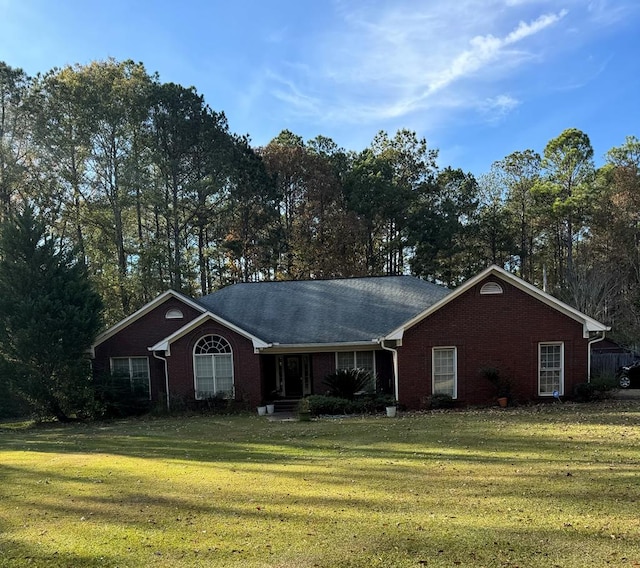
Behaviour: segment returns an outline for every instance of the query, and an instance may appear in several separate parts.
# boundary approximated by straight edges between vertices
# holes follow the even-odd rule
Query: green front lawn
[[[589,405],[558,404],[535,408],[432,413],[395,418],[373,417],[297,422],[272,422],[257,416],[163,418],[29,428],[0,426],[0,566],[131,566],[349,567],[490,566],[536,567],[640,566],[640,407],[637,402],[614,401]]]

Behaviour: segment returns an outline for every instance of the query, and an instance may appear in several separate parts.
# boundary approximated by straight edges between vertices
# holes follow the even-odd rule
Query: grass
[[[0,566],[121,567],[156,566],[328,567],[511,566],[529,567],[640,566],[640,407],[637,402],[613,401],[586,405],[563,404],[502,411],[488,409],[411,415],[393,419],[373,417],[297,422],[270,422],[260,416],[196,417],[127,420],[105,423],[42,426],[0,425]]]

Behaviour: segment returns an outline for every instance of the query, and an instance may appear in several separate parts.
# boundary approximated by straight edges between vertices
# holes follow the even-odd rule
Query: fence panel
[[[636,358],[633,353],[593,353],[591,360],[591,372],[592,376],[603,375],[614,375],[621,366],[627,365],[636,360]]]

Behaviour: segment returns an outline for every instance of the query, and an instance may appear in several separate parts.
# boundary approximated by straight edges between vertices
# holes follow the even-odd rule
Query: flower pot
[[[298,414],[299,421],[311,421],[311,412],[309,411],[299,411]]]
[[[506,397],[499,397],[497,400],[500,407],[504,408],[507,407],[508,403],[508,398]]]
[[[275,404],[267,404],[266,407],[267,414],[270,414],[268,415],[274,414],[275,410]]]
[[[387,406],[386,409],[386,413],[387,417],[395,417],[397,412],[397,407],[395,406]]]
[[[263,416],[266,415],[267,411],[267,407],[265,406],[258,406],[257,408],[258,414],[259,416]]]

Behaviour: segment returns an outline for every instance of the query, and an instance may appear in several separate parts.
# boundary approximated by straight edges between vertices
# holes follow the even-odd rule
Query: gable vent
[[[503,289],[499,283],[495,282],[486,282],[482,287],[480,291],[480,295],[490,295],[501,294],[503,293]]]
[[[167,319],[183,319],[183,314],[181,310],[174,308],[175,309],[170,309],[166,312],[165,317]]]

